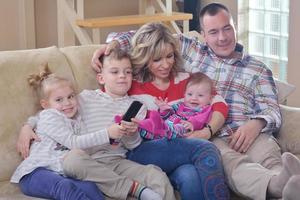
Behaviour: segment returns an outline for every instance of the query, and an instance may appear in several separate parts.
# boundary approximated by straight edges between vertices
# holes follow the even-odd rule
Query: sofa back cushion
[[[0,173],[0,181],[9,180],[16,167],[22,159],[16,150],[16,143],[20,128],[29,116],[34,114],[39,110],[38,100],[35,96],[35,94],[27,83],[27,78],[29,74],[38,73],[39,71],[39,66],[43,63],[47,62],[52,71],[62,76],[65,76],[74,82],[71,69],[63,54],[55,47],[51,47],[45,48],[31,50],[9,51],[4,51],[0,52],[0,86],[1,90],[0,95],[1,102],[0,107]]]
[[[94,51],[100,47],[100,45],[87,45],[83,46],[75,46],[65,47],[60,49],[61,51],[65,56],[68,61],[70,66],[72,69],[74,77],[78,86],[79,92],[84,89],[95,89],[99,87],[99,86],[96,80],[96,73],[92,70],[91,65],[91,61]]]

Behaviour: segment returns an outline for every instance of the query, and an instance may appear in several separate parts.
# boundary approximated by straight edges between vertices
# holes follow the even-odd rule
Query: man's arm
[[[244,125],[240,126],[237,130],[232,136],[231,140],[229,144],[232,148],[241,153],[246,152],[255,140],[260,133],[266,133],[271,134],[279,129],[281,125],[281,117],[280,110],[277,98],[277,90],[273,79],[272,72],[262,64],[262,71],[261,75],[257,78],[256,82],[255,91],[254,115],[250,116],[250,118]]]

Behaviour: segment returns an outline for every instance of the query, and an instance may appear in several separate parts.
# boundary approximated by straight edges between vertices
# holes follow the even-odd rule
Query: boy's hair
[[[41,99],[46,99],[48,98],[50,93],[54,86],[56,86],[59,84],[66,84],[72,88],[74,90],[75,90],[72,83],[67,79],[63,77],[56,76],[56,75],[52,73],[48,66],[48,63],[41,65],[41,70],[39,74],[32,74],[27,78],[29,85],[35,89],[37,93],[38,98]]]
[[[99,60],[102,65],[102,68],[101,66],[100,71],[102,70],[103,66],[105,60],[115,60],[119,61],[125,58],[126,60],[127,58],[130,62],[131,64],[131,60],[130,53],[129,55],[126,51],[119,48],[115,48],[111,50],[110,54],[106,55],[102,55],[99,59]]]
[[[205,74],[201,72],[195,72],[197,73],[192,73],[190,76],[186,85],[186,89],[189,86],[202,83],[208,83],[210,87],[211,91],[211,94],[215,93],[214,92],[214,84],[212,80],[213,79],[211,79]]]
[[[147,23],[140,28],[135,34],[132,39],[132,50],[131,55],[133,67],[133,72],[134,78],[138,80],[143,82],[147,82],[152,81],[154,77],[152,75],[148,68],[149,61],[154,59],[160,58],[164,50],[166,44],[170,44],[174,50],[175,63],[172,69],[171,73],[175,76],[180,71],[184,71],[181,69],[182,63],[182,59],[178,50],[178,43],[174,37],[171,32],[166,26],[161,23]]]
[[[229,9],[224,5],[219,3],[211,3],[207,5],[201,9],[199,16],[199,21],[201,25],[202,28],[203,26],[203,19],[204,15],[214,16],[220,12],[222,10],[224,10],[231,16]]]

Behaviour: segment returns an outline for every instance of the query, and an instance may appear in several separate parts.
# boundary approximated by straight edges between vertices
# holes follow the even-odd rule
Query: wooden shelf
[[[76,24],[81,27],[84,28],[98,28],[109,27],[127,25],[143,24],[145,23],[159,21],[163,22],[164,21],[176,21],[181,20],[186,21],[192,19],[192,14],[183,13],[177,12],[172,12],[171,14],[163,13],[156,13],[152,15],[133,15],[121,16],[103,17],[99,18],[81,19],[76,20]]]

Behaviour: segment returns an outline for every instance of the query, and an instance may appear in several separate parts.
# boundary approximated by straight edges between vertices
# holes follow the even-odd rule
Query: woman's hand
[[[105,44],[101,45],[99,49],[98,49],[93,53],[92,62],[91,60],[91,65],[94,71],[97,71],[95,72],[99,73],[102,66],[102,65],[99,60],[100,57],[104,55],[109,55],[112,50],[113,49],[119,47],[120,47],[120,45],[118,41],[114,40],[109,43],[110,44]]]
[[[209,129],[207,128],[203,128],[203,129],[191,132],[187,137],[188,138],[197,138],[206,139],[206,140],[210,139],[211,134]]]
[[[29,155],[30,145],[32,141],[40,141],[40,138],[36,135],[32,129],[32,127],[27,124],[25,124],[21,129],[19,135],[17,143],[17,150],[21,155],[23,159],[27,158]]]

